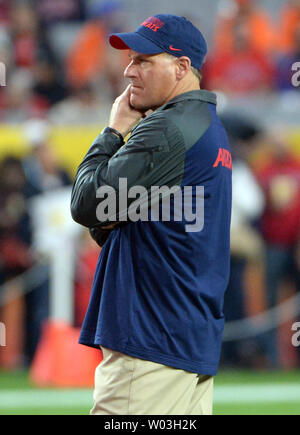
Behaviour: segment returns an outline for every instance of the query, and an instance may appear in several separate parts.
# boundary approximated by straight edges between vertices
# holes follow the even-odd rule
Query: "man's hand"
[[[133,128],[141,118],[145,116],[145,114],[133,108],[130,104],[130,92],[131,84],[126,89],[115,101],[112,107],[109,123],[109,127],[113,128],[119,132],[124,138],[130,133]]]
[[[120,222],[116,222],[112,224],[107,226],[97,227],[90,228],[89,231],[91,236],[101,248],[103,246],[111,232],[115,227],[120,226]]]
[[[119,225],[119,222],[116,222],[112,224],[107,226],[101,226],[100,228],[104,230],[110,230],[112,229],[118,225]]]
[[[107,229],[104,230],[104,229],[96,227],[89,229],[90,234],[94,241],[101,247],[103,247],[104,244],[109,236],[111,232],[111,230]]]

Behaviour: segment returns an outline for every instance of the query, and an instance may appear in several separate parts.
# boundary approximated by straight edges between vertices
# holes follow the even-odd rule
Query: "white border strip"
[[[62,411],[80,407],[90,409],[92,406],[92,397],[93,391],[89,389],[60,390],[46,389],[37,389],[33,390],[24,390],[20,391],[4,390],[0,391],[0,411],[16,409],[32,409],[61,408]],[[215,386],[214,399],[214,403],[268,403],[299,402],[299,414],[300,412],[300,385],[295,385],[288,383],[281,383],[279,384],[253,384],[249,385],[239,384],[233,385]]]

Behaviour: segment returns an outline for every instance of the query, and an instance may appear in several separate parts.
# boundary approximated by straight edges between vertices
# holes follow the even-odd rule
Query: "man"
[[[102,346],[103,360],[96,371],[93,414],[212,414],[213,378],[217,371],[224,320],[222,310],[224,292],[228,282],[230,253],[229,238],[231,203],[231,157],[226,134],[216,114],[216,99],[214,94],[199,89],[199,72],[207,50],[203,35],[186,18],[169,15],[157,15],[148,19],[133,33],[110,35],[110,43],[115,49],[128,49],[130,62],[124,73],[130,83],[126,90],[115,102],[112,109],[109,124],[97,138],[79,167],[73,191],[71,208],[74,220],[91,229],[92,235],[103,247],[96,270],[91,298],[79,342],[94,347]],[[171,188],[178,186],[183,197],[169,194],[170,221],[154,215],[154,219],[133,219],[134,187],[149,194],[153,186]],[[180,217],[181,209],[197,209],[204,192],[204,206],[195,215],[204,214],[204,225],[187,225],[192,210]],[[100,192],[102,188],[115,191],[116,208]],[[162,198],[159,202],[159,212],[163,211]],[[132,132],[126,144],[123,139]],[[127,183],[120,189],[120,181]]]

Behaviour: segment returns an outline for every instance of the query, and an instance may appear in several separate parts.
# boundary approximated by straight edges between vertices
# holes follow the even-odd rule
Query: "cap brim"
[[[130,33],[125,33],[113,34],[109,36],[109,42],[112,47],[120,50],[131,49],[139,53],[144,54],[157,54],[163,52],[164,50],[156,45],[151,41],[135,32]]]

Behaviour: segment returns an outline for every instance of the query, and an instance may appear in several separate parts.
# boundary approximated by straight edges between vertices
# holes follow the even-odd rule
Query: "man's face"
[[[148,55],[140,54],[130,49],[129,54],[130,62],[123,75],[131,81],[131,89],[130,104],[135,108],[142,111],[153,110],[163,105],[173,97],[173,92],[177,83],[176,73],[177,67],[177,58],[163,53],[156,55]]]

